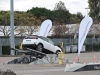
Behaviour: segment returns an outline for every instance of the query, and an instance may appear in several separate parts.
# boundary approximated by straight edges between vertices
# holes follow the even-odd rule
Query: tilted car
[[[51,39],[41,36],[33,35],[29,35],[31,36],[28,36],[23,39],[22,46],[23,49],[28,48],[35,49],[35,50],[47,53],[54,53],[59,54],[57,53],[62,51],[61,50],[58,46],[55,46],[55,45]]]

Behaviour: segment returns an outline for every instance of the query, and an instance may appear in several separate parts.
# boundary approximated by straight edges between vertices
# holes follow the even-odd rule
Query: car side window
[[[46,39],[44,40],[48,42],[48,39],[47,38],[43,38]]]
[[[54,42],[50,39],[48,37],[48,42],[54,45]]]
[[[28,36],[26,37],[24,38],[26,39],[37,39],[37,36]]]
[[[44,37],[39,36],[39,38],[40,38],[45,41],[48,42],[48,39]]]
[[[25,39],[28,39],[28,37],[25,37]]]

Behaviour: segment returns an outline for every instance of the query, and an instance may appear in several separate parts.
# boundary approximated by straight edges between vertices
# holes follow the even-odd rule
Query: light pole
[[[10,46],[11,50],[10,55],[15,55],[15,51],[11,49],[14,48],[15,48],[14,35],[14,11],[13,4],[13,0],[10,0],[10,34],[11,32],[10,39]]]
[[[86,7],[88,8],[84,8],[87,9],[87,17],[88,15],[88,9],[90,8]]]

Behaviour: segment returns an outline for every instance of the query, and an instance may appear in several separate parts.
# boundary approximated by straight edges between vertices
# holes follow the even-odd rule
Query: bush
[[[10,70],[4,71],[0,70],[0,75],[16,75],[14,72],[9,69]]]
[[[2,46],[2,51],[3,55],[10,55],[10,46]]]
[[[2,46],[2,54],[5,55],[10,55],[10,46]],[[15,46],[15,48],[19,49],[19,46]]]
[[[100,46],[99,48],[100,44],[96,43],[92,43],[94,44],[85,44],[86,48],[87,53],[88,52],[93,51],[100,51]]]

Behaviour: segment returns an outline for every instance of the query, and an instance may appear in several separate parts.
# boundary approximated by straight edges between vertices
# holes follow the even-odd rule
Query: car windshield
[[[54,45],[54,42],[50,39],[48,37],[48,42]]]
[[[25,39],[36,39],[38,37],[34,36],[29,36],[25,37]]]

